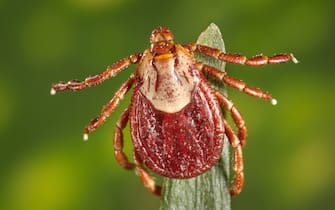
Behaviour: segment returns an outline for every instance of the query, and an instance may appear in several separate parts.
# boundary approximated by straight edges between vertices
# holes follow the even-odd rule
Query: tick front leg
[[[124,146],[123,135],[123,130],[126,126],[129,119],[129,108],[125,109],[127,110],[124,110],[116,124],[114,135],[114,151],[116,159],[121,166],[126,169],[134,169],[136,165],[133,163],[129,162],[129,161],[126,155],[123,151]]]
[[[230,194],[233,195],[239,195],[242,190],[244,183],[244,175],[242,147],[240,142],[239,140],[226,120],[224,120],[224,124],[225,132],[231,145],[233,149],[233,170],[235,174],[234,180],[230,190]]]
[[[238,138],[241,145],[243,147],[245,146],[247,134],[247,130],[244,119],[238,110],[234,105],[233,102],[219,92],[217,90],[215,93],[218,100],[219,100],[220,104],[222,104],[225,109],[226,110],[230,112],[232,117],[235,124],[238,129]]]
[[[99,74],[92,76],[88,77],[83,81],[72,80],[67,82],[61,82],[53,84],[50,91],[51,95],[55,95],[58,92],[68,90],[72,90],[76,91],[79,90],[96,85],[116,75],[121,71],[127,67],[132,63],[137,63],[140,59],[142,55],[143,54],[135,54],[123,59],[116,63],[110,66],[103,72]]]
[[[236,89],[252,96],[253,96],[267,100],[270,100],[273,105],[276,105],[277,103],[276,99],[272,98],[271,94],[258,88],[251,87],[242,81],[235,78],[231,77],[225,72],[219,70],[213,67],[206,65],[207,64],[198,63],[199,67],[198,68],[205,72],[209,75],[219,80]]]
[[[110,100],[108,104],[104,106],[99,116],[94,119],[85,127],[84,132],[84,140],[88,140],[88,134],[90,133],[102,125],[105,121],[108,118],[118,105],[120,101],[125,95],[129,90],[134,82],[135,77],[133,76],[135,75],[131,75],[129,79],[125,82],[115,94],[114,97]]]
[[[276,64],[288,62],[291,59],[294,63],[298,63],[298,60],[296,59],[292,53],[280,54],[269,57],[268,56],[260,55],[250,58],[248,58],[245,56],[237,54],[231,54],[223,52],[217,49],[208,47],[203,45],[190,44],[185,47],[191,51],[198,51],[207,55],[225,62],[230,63],[245,65],[254,66],[259,66],[267,64]]]

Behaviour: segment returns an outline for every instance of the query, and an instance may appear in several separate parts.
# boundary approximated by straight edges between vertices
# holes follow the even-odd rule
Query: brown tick
[[[283,63],[292,60],[295,64],[297,61],[292,54],[282,54],[269,57],[262,55],[249,58],[242,55],[225,53],[209,47],[192,43],[184,45],[174,43],[171,31],[165,27],[158,27],[151,33],[150,40],[151,46],[142,53],[131,55],[108,67],[104,72],[87,78],[83,81],[74,80],[53,84],[51,90],[52,95],[59,91],[72,90],[79,90],[96,85],[116,75],[131,64],[137,64],[137,69],[119,89],[109,103],[103,107],[100,115],[91,121],[84,131],[84,139],[88,140],[88,134],[101,126],[112,113],[129,90],[133,87],[130,106],[124,110],[115,127],[114,146],[115,155],[118,162],[124,169],[135,169],[145,186],[154,194],[160,195],[161,188],[155,184],[154,180],[146,168],[162,176],[183,179],[195,177],[205,172],[216,164],[222,153],[224,135],[227,136],[233,149],[233,168],[235,176],[231,189],[231,194],[236,195],[241,192],[244,181],[242,149],[246,142],[247,130],[243,119],[239,111],[229,99],[214,88],[205,78],[204,73],[237,89],[253,96],[271,101],[274,105],[277,101],[268,93],[260,89],[247,86],[243,81],[231,77],[226,73],[198,61],[192,56],[192,52],[197,51],[222,61],[237,64],[255,66]],[[134,163],[130,162],[123,151],[123,130],[129,120],[134,152]],[[221,106],[231,114],[238,131],[236,135],[221,113]]]

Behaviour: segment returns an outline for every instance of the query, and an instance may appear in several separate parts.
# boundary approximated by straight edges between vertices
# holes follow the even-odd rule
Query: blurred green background
[[[82,130],[92,118],[96,116],[121,84],[135,68],[130,68],[114,78],[96,87],[74,93],[70,91],[49,96],[50,84],[61,80],[80,79],[103,71],[106,66],[134,52],[141,52],[149,46],[149,35],[156,26],[165,25],[173,31],[177,42],[184,43],[195,41],[198,35],[212,22],[216,23],[222,31],[227,51],[251,56],[261,53],[268,55],[284,52],[294,52],[300,62],[297,66],[291,63],[257,68],[227,64],[227,70],[232,76],[242,79],[252,86],[260,87],[271,92],[278,101],[278,105],[274,107],[270,103],[250,97],[231,89],[229,95],[244,116],[249,130],[248,144],[244,150],[246,182],[243,193],[232,200],[233,209],[293,209],[335,209],[335,182],[334,145],[335,135],[334,59],[335,15],[333,2],[324,0],[283,0],[279,1],[255,0],[196,1],[192,0],[147,1],[129,0],[61,0],[55,1],[33,0],[29,1],[0,0],[0,72],[0,167],[0,210],[91,210],[132,209],[145,210],[158,209],[160,200],[147,191],[133,172],[123,170],[115,161],[112,144],[114,125],[120,113],[129,103],[129,94],[105,125],[90,135],[89,142],[82,142]],[[129,131],[126,130],[127,154],[131,151]]]

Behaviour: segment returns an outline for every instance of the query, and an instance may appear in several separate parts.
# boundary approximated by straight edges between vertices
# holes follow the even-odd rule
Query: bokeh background
[[[129,103],[129,94],[105,125],[90,135],[89,142],[82,141],[82,130],[92,118],[96,116],[129,74],[135,70],[133,66],[118,76],[98,86],[79,92],[66,92],[49,96],[50,86],[53,82],[80,79],[103,71],[106,66],[134,52],[141,52],[149,46],[149,36],[153,28],[160,25],[169,26],[174,33],[176,41],[182,43],[193,41],[212,22],[216,23],[222,31],[227,51],[251,56],[261,53],[268,55],[284,52],[294,52],[300,62],[297,66],[292,63],[255,68],[227,64],[227,71],[233,76],[244,80],[249,84],[270,91],[278,100],[278,105],[274,107],[270,103],[250,97],[231,89],[228,94],[244,115],[249,131],[248,143],[244,151],[246,183],[243,193],[232,200],[232,209],[293,209],[335,209],[335,163],[334,141],[335,137],[334,58],[335,16],[333,2],[324,0],[229,0],[219,1],[171,0],[167,1],[109,0],[61,0],[55,1],[33,0],[0,0],[0,9],[0,179],[0,210],[91,210],[132,209],[145,210],[158,209],[160,201],[145,189],[133,172],[123,170],[115,161],[112,144],[114,125],[120,113]],[[129,133],[126,129],[127,154],[131,151]]]

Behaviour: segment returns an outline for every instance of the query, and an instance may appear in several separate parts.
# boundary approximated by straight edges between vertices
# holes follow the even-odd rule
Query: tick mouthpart
[[[151,44],[151,52],[154,54],[161,54],[172,53],[174,50],[174,44],[172,40],[170,41],[164,41],[156,42]]]
[[[155,54],[159,54],[170,53],[172,52],[174,47],[173,36],[172,32],[166,27],[158,27],[152,31],[150,38],[151,48],[151,52]]]
[[[150,42],[151,44],[161,42],[163,41],[168,42],[173,42],[173,35],[171,31],[166,27],[159,27],[155,29],[154,29],[151,34],[150,38]]]

